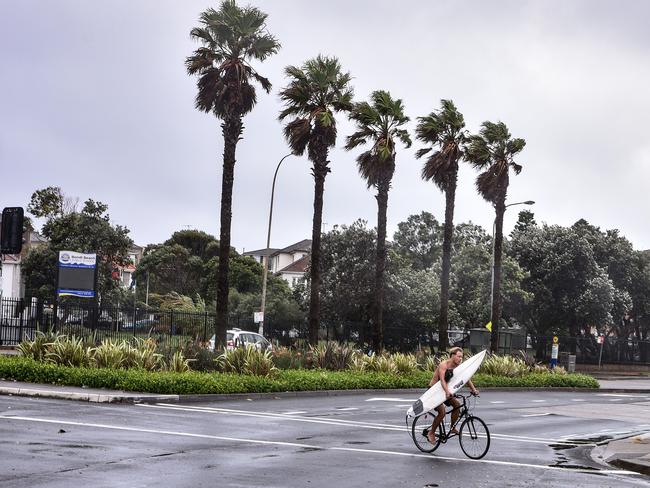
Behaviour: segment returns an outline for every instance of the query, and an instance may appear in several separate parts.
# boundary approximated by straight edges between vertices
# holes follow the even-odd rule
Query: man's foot
[[[432,429],[430,429],[427,435],[427,437],[430,443],[435,444],[436,439],[435,435],[435,431]]]
[[[458,430],[454,428],[450,430],[450,435],[459,435],[459,434]]]

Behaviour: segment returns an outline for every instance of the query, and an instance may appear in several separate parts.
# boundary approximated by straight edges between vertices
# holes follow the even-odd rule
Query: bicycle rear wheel
[[[474,459],[481,459],[488,452],[490,444],[490,436],[488,428],[484,421],[477,417],[471,416],[463,421],[460,430],[459,439],[461,448],[467,457]]]
[[[443,431],[442,430],[442,425],[439,425],[438,428],[435,442],[431,443],[428,438],[428,434],[436,415],[435,413],[427,412],[415,418],[412,425],[412,437],[416,446],[420,451],[430,453],[436,450],[440,444]]]

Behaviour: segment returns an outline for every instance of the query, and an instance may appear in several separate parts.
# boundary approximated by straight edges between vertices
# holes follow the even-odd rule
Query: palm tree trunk
[[[375,321],[373,335],[373,350],[378,353],[382,352],[384,340],[383,333],[384,283],[384,278],[386,263],[386,236],[388,195],[390,186],[390,176],[382,179],[378,186],[377,200],[378,206],[377,235],[377,249],[375,271]]]
[[[442,267],[440,280],[441,286],[439,329],[439,350],[446,350],[448,347],[448,309],[450,280],[451,258],[453,234],[453,221],[455,202],[455,194],[457,182],[457,175],[453,174],[450,179],[448,188],[445,193],[446,200],[445,217],[443,244]]]
[[[505,205],[503,200],[496,204],[496,212],[494,238],[494,253],[492,295],[492,307],[491,316],[492,330],[490,342],[491,346],[491,351],[498,354],[498,343],[501,297],[500,290],[502,254],[503,234],[503,221],[505,210]]]
[[[232,209],[232,194],[234,179],[234,172],[236,147],[242,131],[242,124],[241,117],[236,115],[228,116],[222,125],[222,130],[224,141],[222,186],[220,218],[219,265],[217,284],[216,309],[217,315],[215,325],[215,347],[225,347],[228,325],[229,268]]]
[[[327,152],[325,149],[320,156],[319,161],[314,163],[313,172],[315,181],[313,222],[312,233],[312,242],[310,272],[310,298],[309,321],[309,343],[313,346],[318,345],[318,334],[320,327],[320,300],[321,262],[321,235],[324,182],[328,171],[327,162]]]

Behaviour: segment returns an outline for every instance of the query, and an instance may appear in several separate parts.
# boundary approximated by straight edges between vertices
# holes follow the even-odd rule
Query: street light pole
[[[269,262],[269,257],[268,252],[270,245],[270,240],[274,197],[274,192],[277,175],[282,162],[288,157],[293,155],[293,152],[284,156],[279,162],[276,168],[273,179],[272,186],[270,205],[267,236],[266,247],[266,256],[263,256],[263,283],[262,288],[261,313],[262,319],[259,324],[259,329],[258,331],[261,336],[264,333],[265,309],[267,286],[267,282]]]
[[[490,298],[491,315],[490,320],[491,318],[492,327],[494,327],[492,313],[494,300],[495,270],[495,238],[496,216],[493,222],[492,237],[492,261],[491,272],[491,300]],[[535,201],[529,200],[528,201],[518,202],[505,205],[505,209],[511,206],[522,205],[531,205],[535,204]]]

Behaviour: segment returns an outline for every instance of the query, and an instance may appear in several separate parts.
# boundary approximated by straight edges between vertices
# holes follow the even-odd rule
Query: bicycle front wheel
[[[412,425],[412,437],[416,446],[420,451],[430,453],[436,450],[440,444],[442,435],[442,425],[439,425],[437,435],[434,443],[431,443],[428,438],[428,434],[436,415],[435,413],[427,412],[415,418]]]
[[[490,436],[488,428],[484,421],[477,417],[471,416],[463,421],[460,430],[459,439],[461,448],[467,457],[474,459],[481,459],[488,452],[490,444]]]

